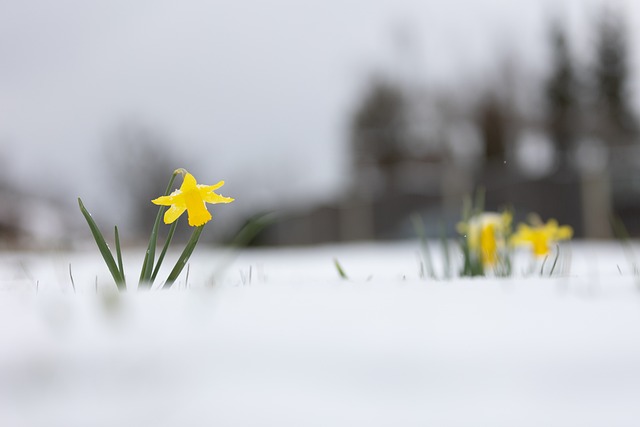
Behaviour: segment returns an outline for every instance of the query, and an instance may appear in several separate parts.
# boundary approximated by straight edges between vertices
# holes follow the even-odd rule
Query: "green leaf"
[[[558,260],[560,256],[560,246],[558,245],[556,245],[556,255],[550,271],[549,273],[549,277],[551,277],[553,274],[557,264]]]
[[[193,232],[190,239],[164,284],[163,287],[170,287],[175,281],[180,274],[184,267],[187,263],[197,244],[204,227],[204,225],[196,227]]]
[[[334,258],[334,265],[339,275],[342,279],[348,280],[348,277],[346,273],[337,259],[338,258]]]
[[[161,206],[158,211],[150,237],[141,272],[139,282],[139,286],[144,286],[151,287],[151,278],[153,273],[155,258],[155,252],[157,241],[157,237],[160,221],[166,208],[165,206]],[[170,194],[172,186],[176,176],[180,172],[174,171],[164,194],[166,196]]]
[[[425,227],[422,219],[418,213],[411,215],[411,220],[413,224],[414,230],[417,235],[419,239],[421,244],[424,261],[428,276],[433,279],[436,279],[436,276],[430,251],[428,241],[426,234]]]
[[[122,279],[126,284],[126,282],[125,274],[124,270],[121,250],[119,234],[117,225],[116,227],[115,225],[115,242],[117,258],[118,266]]]
[[[248,246],[256,236],[260,234],[265,228],[275,222],[275,218],[273,214],[267,213],[265,214],[259,214],[252,216],[238,232],[231,241],[229,245],[234,248],[242,248]]]
[[[125,290],[126,286],[124,279],[120,272],[111,252],[103,236],[91,215],[84,206],[80,198],[78,200],[80,209],[86,220],[92,233],[94,239],[105,262],[119,290]]]

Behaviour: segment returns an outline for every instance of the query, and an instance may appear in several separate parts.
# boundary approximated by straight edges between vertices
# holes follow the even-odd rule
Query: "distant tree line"
[[[594,41],[590,57],[587,61],[577,61],[565,27],[559,19],[549,25],[550,69],[539,90],[544,105],[537,117],[528,117],[520,111],[508,93],[509,87],[487,87],[478,99],[466,99],[467,104],[460,109],[474,124],[482,143],[485,161],[502,161],[519,127],[533,125],[545,133],[557,151],[561,167],[570,167],[567,154],[587,137],[597,138],[607,145],[621,145],[634,143],[638,136],[638,122],[630,102],[630,66],[628,34],[622,12],[605,7],[593,26]],[[372,81],[354,112],[351,122],[351,147],[354,169],[372,168],[384,180],[393,181],[391,169],[416,156],[410,149],[412,121],[417,117],[412,111],[418,89],[403,82],[377,75]]]

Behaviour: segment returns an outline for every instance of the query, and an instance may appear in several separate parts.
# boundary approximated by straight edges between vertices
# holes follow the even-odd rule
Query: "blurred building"
[[[0,249],[30,249],[61,248],[69,245],[73,238],[69,234],[74,228],[69,222],[70,215],[67,209],[55,201],[38,196],[32,196],[5,186],[0,186]]]
[[[352,116],[349,140],[352,170],[350,190],[332,203],[313,208],[281,213],[280,219],[262,234],[260,242],[274,244],[309,244],[334,241],[390,239],[416,236],[409,218],[419,214],[427,226],[427,233],[434,236],[444,231],[454,236],[456,222],[460,220],[463,198],[481,189],[485,191],[484,206],[485,210],[512,209],[518,222],[535,212],[543,219],[554,218],[573,227],[578,238],[612,238],[611,220],[621,219],[631,236],[640,236],[640,127],[630,101],[630,49],[622,12],[605,8],[594,23],[594,44],[591,58],[581,63],[575,59],[561,22],[553,21],[549,28],[550,70],[540,85],[530,85],[531,77],[520,73],[507,62],[502,74],[475,93],[466,94],[464,99],[445,93],[429,93],[409,79],[375,76]],[[541,107],[531,100],[543,99]]]

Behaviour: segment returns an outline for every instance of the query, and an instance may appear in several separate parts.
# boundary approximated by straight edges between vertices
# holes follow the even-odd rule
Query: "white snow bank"
[[[15,426],[449,426],[635,426],[640,416],[640,290],[618,245],[575,245],[571,277],[551,278],[419,280],[415,244],[245,251],[229,262],[225,275],[213,275],[222,253],[203,251],[193,259],[190,275],[193,287],[214,277],[214,288],[131,293],[117,297],[107,291],[109,274],[103,275],[97,254],[70,255],[79,294],[70,293],[66,256],[31,258],[25,255],[4,255],[0,260],[5,290],[0,293],[0,425]],[[331,263],[336,256],[354,280],[340,281]],[[15,265],[21,259],[32,277],[24,281]],[[93,277],[99,273],[100,293],[92,293]],[[34,280],[39,280],[39,293],[35,292]]]

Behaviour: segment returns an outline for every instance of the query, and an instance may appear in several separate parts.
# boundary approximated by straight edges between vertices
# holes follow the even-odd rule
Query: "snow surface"
[[[633,272],[633,260],[618,243],[573,243],[571,271],[565,277],[529,277],[438,280],[420,279],[417,242],[287,249],[251,250],[234,253],[198,247],[191,263],[189,280],[166,292],[131,292],[117,296],[95,247],[79,253],[0,254],[0,426],[510,426],[637,426],[640,414],[640,280]],[[127,271],[134,277],[141,255],[133,250],[127,255]],[[351,280],[339,279],[332,259],[338,258]],[[77,291],[74,295],[68,275],[70,262]]]

